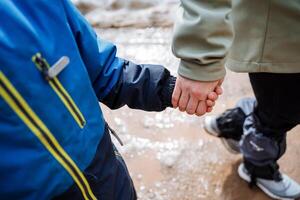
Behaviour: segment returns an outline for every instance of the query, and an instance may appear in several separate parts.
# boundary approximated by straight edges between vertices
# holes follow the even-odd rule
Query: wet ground
[[[246,183],[240,180],[237,175],[237,167],[241,160],[241,156],[228,153],[219,140],[206,134],[202,127],[203,117],[190,116],[173,109],[168,109],[160,113],[154,113],[132,110],[125,107],[114,111],[104,108],[105,116],[111,125],[120,135],[125,145],[119,148],[127,163],[137,189],[139,199],[144,200],[220,200],[265,200],[270,199],[256,188],[250,190]],[[118,56],[130,59],[138,63],[152,63],[163,64],[175,75],[178,62],[172,55],[170,50],[171,34],[171,28],[150,28],[146,29],[131,28],[96,30],[101,37],[112,41],[118,45]],[[253,95],[246,75],[229,72],[223,85],[225,91],[211,114],[218,114],[227,108],[231,108],[239,98]],[[300,150],[300,127],[291,131],[288,137],[288,149],[284,157],[280,160],[282,171],[287,173],[300,182],[300,162],[299,158]]]
[[[127,163],[135,184],[140,200],[269,200],[258,188],[250,189],[245,182],[241,181],[237,174],[237,168],[241,160],[241,156],[228,153],[217,138],[207,135],[202,127],[203,117],[190,116],[173,109],[168,109],[160,113],[154,113],[132,110],[126,107],[113,111],[103,106],[105,116],[111,125],[119,134],[125,144],[123,147],[118,146]],[[139,63],[163,64],[175,75],[178,63],[177,59],[173,57],[170,47],[172,33],[171,29],[179,0],[71,0],[76,3],[90,23],[97,28],[97,32],[100,36],[117,44],[118,48],[118,55]],[[239,98],[253,96],[247,75],[228,72],[224,84],[224,94],[219,100],[212,114],[218,114],[228,108],[233,107]],[[300,162],[299,158],[300,150],[300,126],[291,131],[288,137],[288,147],[287,152],[280,162],[282,170],[300,182]]]
[[[172,26],[174,20],[173,19],[177,10],[179,0],[72,0],[80,9],[85,15],[87,19],[94,27],[103,28],[109,28],[132,27],[140,28],[153,27],[168,27]]]

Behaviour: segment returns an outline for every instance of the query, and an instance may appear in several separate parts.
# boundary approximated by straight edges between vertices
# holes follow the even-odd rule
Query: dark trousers
[[[96,198],[100,200],[136,200],[137,198],[133,183],[128,172],[126,165],[124,161],[112,143],[109,132],[107,127],[106,127],[104,135],[99,145],[94,159],[91,164],[84,172],[84,174],[87,179]],[[63,194],[53,199],[56,200],[82,200],[83,197],[78,187],[74,184]]]
[[[243,128],[244,135],[242,139],[241,148],[243,154],[246,167],[254,176],[263,178],[274,179],[278,170],[277,160],[283,155],[286,149],[286,132],[288,131],[300,123],[300,74],[284,74],[262,73],[251,73],[249,75],[251,83],[256,99],[257,103],[252,114],[248,115],[245,120]]]

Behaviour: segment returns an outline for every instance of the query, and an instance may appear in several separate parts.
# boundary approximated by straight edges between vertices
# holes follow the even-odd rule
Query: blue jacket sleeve
[[[171,76],[168,70],[159,65],[137,65],[131,62],[116,57],[116,48],[113,44],[100,39],[93,30],[92,28],[72,3],[68,0],[64,1],[69,23],[76,40],[82,59],[86,67],[93,85],[94,90],[99,100],[111,108],[114,109],[121,107],[126,104],[131,108],[140,109],[150,111],[160,111],[171,106],[171,97],[175,83],[175,77]]]
[[[126,104],[131,108],[144,110],[149,111],[161,111],[168,107],[172,107],[171,103],[171,99],[175,84],[176,78],[171,75],[169,71],[165,68],[159,65],[138,65],[133,63],[129,61],[125,61],[120,79],[119,78],[118,82],[108,95],[101,101],[111,108],[116,109]]]
[[[87,70],[94,89],[97,96],[100,101],[105,97],[114,86],[117,82],[120,77],[124,60],[116,57],[117,50],[115,45],[109,42],[103,40],[99,38],[93,29],[90,25],[80,13],[74,5],[68,0],[63,1],[66,12],[67,19],[77,44],[82,59],[85,65]]]

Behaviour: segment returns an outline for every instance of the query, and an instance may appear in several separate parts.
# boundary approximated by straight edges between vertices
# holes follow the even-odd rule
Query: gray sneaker
[[[221,132],[218,127],[217,124],[217,117],[215,116],[206,116],[204,120],[204,130],[209,134],[216,137],[220,137],[221,141],[226,149],[231,153],[234,154],[239,154],[240,152],[239,141],[233,139],[221,137]]]
[[[300,198],[300,185],[293,180],[285,174],[280,174],[282,175],[282,179],[280,181],[270,180],[260,178],[256,178],[256,185],[265,193],[269,196],[274,199],[287,200],[294,200],[298,198]],[[251,178],[249,173],[245,167],[243,162],[239,165],[238,172],[239,176],[244,180],[249,183],[251,182]]]
[[[218,116],[209,116],[205,118],[204,123],[204,128],[209,134],[220,138],[222,142],[228,151],[234,154],[240,153],[239,142],[243,134],[243,125],[246,118],[250,113],[252,113],[256,104],[256,100],[253,98],[244,98],[239,100],[235,108],[228,109]]]

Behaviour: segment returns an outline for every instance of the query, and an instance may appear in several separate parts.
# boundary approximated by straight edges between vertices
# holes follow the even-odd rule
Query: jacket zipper
[[[19,117],[32,132],[40,141],[44,146],[50,153],[64,168],[70,175],[79,188],[85,200],[97,200],[93,193],[88,182],[78,167],[67,153],[58,142],[51,132],[37,115],[31,108],[25,100],[12,84],[0,70],[0,95],[4,100]]]
[[[63,86],[57,77],[50,77],[47,71],[51,68],[50,67],[47,61],[42,57],[40,53],[38,53],[32,57],[32,61],[34,62],[36,66],[42,73],[44,77],[58,96],[69,111],[71,115],[72,115],[74,119],[80,127],[81,128],[83,128],[86,123],[85,119],[83,115],[74,101],[70,95]]]

